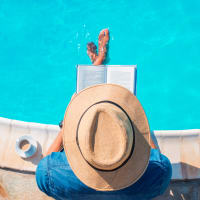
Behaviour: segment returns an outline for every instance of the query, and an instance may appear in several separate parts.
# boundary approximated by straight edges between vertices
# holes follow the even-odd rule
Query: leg
[[[95,65],[101,65],[105,59],[106,58],[107,50],[107,45],[109,41],[109,31],[108,29],[104,29],[100,32],[99,36],[99,40],[98,44],[99,46],[98,52],[98,56],[96,52],[96,47],[94,43],[93,42],[89,43],[88,42],[87,48],[87,52],[94,66]]]
[[[89,42],[87,45],[87,53],[91,60],[93,64],[95,60],[96,60],[97,56],[97,49],[96,45],[92,42]]]

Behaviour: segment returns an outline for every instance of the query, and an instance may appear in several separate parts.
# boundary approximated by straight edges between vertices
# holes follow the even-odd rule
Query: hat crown
[[[131,153],[132,148],[133,144],[133,131],[131,123],[128,117],[124,111],[118,106],[108,102],[102,102],[92,106],[85,112],[80,121],[78,129],[78,142],[80,150],[85,160],[92,166],[98,169],[103,170],[113,170],[117,168],[123,164],[127,159]]]

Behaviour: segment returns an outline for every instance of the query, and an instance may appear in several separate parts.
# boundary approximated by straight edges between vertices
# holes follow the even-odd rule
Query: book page
[[[77,93],[82,90],[88,87],[93,85],[105,83],[106,81],[106,74],[105,67],[103,66],[98,66],[82,65],[78,65],[77,68]]]
[[[131,91],[135,96],[136,94],[136,66],[114,66],[116,67],[111,66],[109,67],[108,65],[107,70],[107,83],[111,83],[120,85],[126,88]]]

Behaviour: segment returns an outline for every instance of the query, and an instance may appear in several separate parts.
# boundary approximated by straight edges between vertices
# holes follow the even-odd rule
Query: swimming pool
[[[44,1],[32,0],[27,1],[7,0],[1,0],[0,6],[0,116],[14,119],[51,124],[57,124],[63,116],[70,97],[75,92],[76,64],[89,64],[90,62],[86,54],[86,42],[91,41],[97,41],[99,31],[107,26],[110,30],[110,64],[138,64],[137,95],[143,106],[148,117],[151,129],[188,129],[200,127],[200,105],[200,61],[199,57],[200,47],[200,2],[196,0],[191,2],[178,0],[174,1],[122,1],[100,0],[84,2],[80,0],[67,1],[67,0]]]

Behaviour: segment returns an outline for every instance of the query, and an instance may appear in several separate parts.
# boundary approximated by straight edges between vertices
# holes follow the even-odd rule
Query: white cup
[[[24,135],[26,136],[23,136],[19,137],[16,141],[16,147],[15,145],[16,152],[20,157],[25,158],[29,158],[33,156],[37,151],[37,141],[35,140],[30,136]]]

